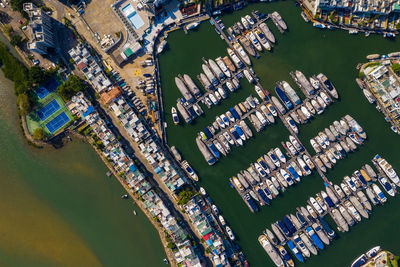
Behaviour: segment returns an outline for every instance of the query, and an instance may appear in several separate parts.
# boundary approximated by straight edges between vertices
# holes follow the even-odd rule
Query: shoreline
[[[22,115],[20,113],[20,109],[19,111],[18,105],[16,105],[19,122],[21,129],[26,140],[28,144],[36,148],[51,147],[50,143],[44,141],[36,140],[33,137],[29,132],[27,128],[26,122],[26,118]],[[27,67],[31,67],[31,66],[30,62],[26,59],[26,55],[18,46],[14,46],[10,43],[10,39],[4,31],[3,27],[0,27],[1,34],[3,35],[6,41],[7,42],[2,42],[5,46],[7,50],[8,53],[12,56],[16,58],[16,59]],[[13,50],[17,53],[18,57],[14,56],[10,49],[15,49]],[[14,81],[10,80],[11,81],[14,83]]]
[[[171,250],[167,248],[167,243],[164,233],[163,229],[156,223],[151,215],[147,211],[143,206],[140,200],[138,200],[131,190],[127,186],[118,175],[116,172],[104,157],[99,150],[88,141],[87,137],[83,136],[77,132],[73,131],[64,130],[65,136],[72,136],[84,142],[89,144],[95,151],[103,162],[113,175],[123,187],[128,194],[140,210],[144,213],[148,220],[153,226],[158,233],[159,238],[163,246],[165,254],[171,266],[177,266],[174,260]],[[17,109],[19,123],[21,131],[27,143],[32,146],[38,149],[47,148],[55,148],[50,142],[35,140],[29,132],[27,128],[26,122],[26,118],[19,114],[19,109],[17,105],[16,109]],[[18,60],[22,59],[23,63],[24,64],[29,66],[29,62],[25,58],[26,55],[17,47],[11,45],[10,40],[1,27],[1,32],[6,39],[8,43],[3,43],[6,45],[8,52],[13,56],[10,50],[9,46],[11,46],[17,53],[20,58],[16,58]]]
[[[122,186],[136,205],[145,215],[150,223],[151,223],[158,233],[159,237],[164,249],[165,254],[168,259],[170,265],[174,267],[178,265],[175,262],[171,249],[167,248],[167,242],[165,237],[163,228],[159,226],[148,211],[144,207],[140,200],[136,198],[134,194],[118,175],[114,169],[107,160],[98,149],[89,142],[87,137],[81,135],[75,132],[71,132],[73,136],[90,145],[98,155],[103,162],[112,174],[118,181]]]

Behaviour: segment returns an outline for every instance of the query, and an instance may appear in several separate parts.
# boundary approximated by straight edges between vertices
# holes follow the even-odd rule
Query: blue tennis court
[[[54,99],[45,106],[38,111],[37,110],[37,115],[38,115],[41,121],[45,121],[45,120],[59,109],[60,109],[60,105],[59,104],[56,100],[57,99]]]
[[[42,86],[38,88],[37,87],[36,91],[35,91],[38,96],[40,100],[44,99],[46,96],[50,94],[50,92],[44,87]]]
[[[63,126],[70,121],[70,120],[66,113],[64,112],[62,112],[49,122],[46,125],[46,127],[50,132],[52,134],[58,130]]]
[[[56,90],[56,89],[59,85],[57,81],[55,79],[51,79],[51,80],[47,82],[47,83],[42,86],[41,86],[35,90],[35,91],[39,98],[41,100],[45,98],[47,96],[52,92]]]

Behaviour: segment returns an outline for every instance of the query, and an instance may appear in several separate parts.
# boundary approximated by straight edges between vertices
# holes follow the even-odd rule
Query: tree
[[[29,78],[29,83],[32,85],[37,85],[45,81],[48,77],[48,73],[42,70],[43,69],[39,66],[34,66],[29,69],[29,74],[28,72]]]
[[[167,247],[167,248],[171,249],[175,248],[175,243],[172,242],[168,242]]]
[[[5,25],[3,29],[4,29],[5,34],[9,37],[11,37],[11,36],[14,31],[11,25]]]
[[[34,130],[33,134],[33,138],[36,140],[43,140],[45,138],[45,134],[42,128],[38,128]]]
[[[67,81],[57,88],[57,91],[60,95],[66,102],[70,100],[75,94],[86,89],[86,85],[84,81],[77,76],[73,75],[70,75]]]
[[[16,11],[20,12],[23,16],[26,16],[26,14],[23,10],[23,4],[28,1],[24,0],[10,0],[10,3],[13,10]]]
[[[400,22],[396,24],[395,27],[397,30],[400,30]]]
[[[399,63],[395,63],[397,64],[393,64],[391,67],[392,69],[395,73],[399,73],[400,71],[400,64]]]
[[[25,116],[30,113],[32,109],[32,105],[28,96],[26,93],[21,93],[23,94],[18,95],[17,100],[18,106],[21,113],[21,115]]]
[[[10,22],[11,18],[6,12],[2,11],[0,11],[0,22],[2,22],[4,24],[8,24]]]
[[[184,190],[180,192],[178,196],[178,204],[180,205],[184,205],[191,199],[194,194],[192,191]]]
[[[15,93],[17,96],[21,94],[27,93],[28,91],[28,86],[24,83],[17,83],[19,84],[15,84],[14,89]]]
[[[22,37],[21,36],[17,34],[13,34],[11,37],[10,43],[14,46],[16,46],[20,45],[22,41]]]

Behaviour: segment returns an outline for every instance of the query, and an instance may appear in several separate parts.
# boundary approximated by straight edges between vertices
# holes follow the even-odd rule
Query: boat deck
[[[271,14],[269,14],[268,17],[271,18],[271,19],[277,28],[280,32],[281,33],[283,34],[285,31],[279,24]]]

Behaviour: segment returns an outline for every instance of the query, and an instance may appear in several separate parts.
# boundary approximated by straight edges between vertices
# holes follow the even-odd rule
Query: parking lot
[[[114,14],[111,8],[111,4],[115,2],[114,0],[99,0],[95,1],[91,1],[86,7],[83,12],[82,16],[89,25],[93,32],[97,34],[97,38],[103,38],[104,35],[110,35],[115,38],[115,33],[121,31],[125,35],[125,31],[123,26],[119,20]]]

